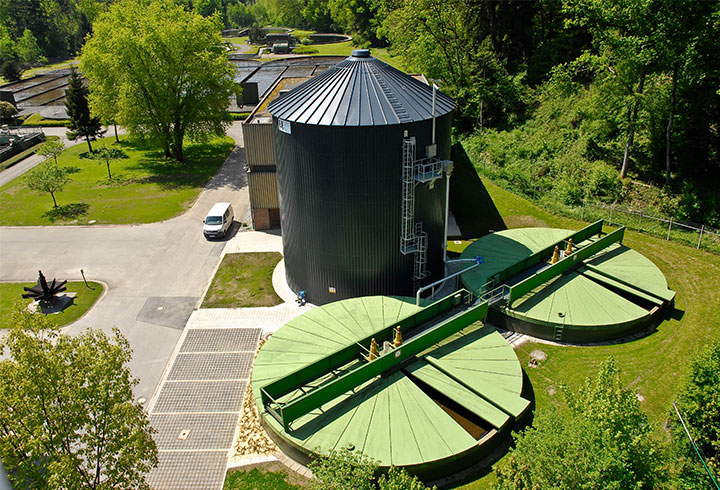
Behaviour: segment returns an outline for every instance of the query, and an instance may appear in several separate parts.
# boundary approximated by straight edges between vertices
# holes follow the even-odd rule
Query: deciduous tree
[[[27,187],[34,191],[51,193],[55,209],[58,207],[55,196],[55,193],[62,191],[66,184],[70,182],[69,173],[67,168],[53,164],[49,161],[46,161],[37,167],[24,176],[24,180]]]
[[[47,61],[40,48],[35,37],[30,30],[26,28],[23,33],[23,34],[16,42],[16,50],[20,60],[24,63],[28,64],[39,63],[43,63]]]
[[[507,120],[508,116],[521,106],[523,97],[522,76],[514,77],[508,73],[505,60],[493,44],[493,35],[500,34],[486,27],[493,22],[482,3],[469,0],[404,0],[398,3],[399,7],[388,13],[383,25],[383,33],[391,43],[394,51],[402,55],[412,70],[420,71],[432,78],[441,80],[443,86],[458,102],[458,111],[462,117],[461,129],[472,129],[476,126],[497,125]]]
[[[537,416],[532,426],[516,436],[516,446],[505,462],[496,469],[498,480],[497,488],[501,490],[515,490],[537,488],[552,488],[561,490],[582,489],[653,489],[664,480],[666,472],[660,444],[652,438],[652,429],[645,414],[641,410],[636,394],[623,386],[615,362],[610,358],[602,364],[597,374],[587,379],[578,392],[566,391],[567,411],[549,410]]]
[[[700,353],[691,364],[689,376],[677,399],[677,407],[684,419],[688,429],[697,446],[706,459],[707,464],[712,472],[716,475],[720,474],[720,342],[716,342]],[[689,442],[684,428],[673,411],[670,415],[675,433],[675,440],[678,446],[682,448],[692,463],[698,470],[702,469],[701,463]],[[708,488],[712,488],[708,480]]]
[[[12,121],[13,117],[18,114],[18,112],[14,105],[8,102],[0,101],[0,122],[4,123],[8,123]]]
[[[635,138],[637,126],[638,112],[642,103],[646,78],[654,68],[657,58],[656,44],[653,35],[653,29],[657,20],[653,17],[652,0],[565,0],[565,11],[569,16],[568,25],[586,29],[592,34],[595,51],[592,56],[600,68],[599,72],[604,79],[611,81],[604,88],[609,91],[614,87],[621,93],[626,102],[626,117],[625,130],[627,135],[620,173],[620,178],[625,178],[629,169],[630,155]]]
[[[166,156],[184,161],[183,145],[186,137],[198,139],[213,135],[222,135],[232,119],[228,112],[229,98],[235,86],[234,69],[229,63],[220,35],[222,24],[218,15],[208,18],[186,11],[172,0],[160,0],[149,3],[138,0],[125,0],[115,4],[95,22],[93,35],[84,46],[81,57],[81,66],[90,83],[90,96],[92,108],[105,120],[114,120],[133,133],[150,137],[162,147]],[[114,98],[116,103],[107,103]]]
[[[131,375],[127,365],[132,353],[128,342],[116,329],[112,338],[99,330],[90,329],[77,336],[63,335],[40,314],[31,313],[19,307],[13,314],[7,335],[0,344],[1,351],[10,356],[0,361],[0,439],[0,456],[16,488],[112,489],[149,490],[144,476],[157,462],[157,452],[147,417],[142,407],[133,402],[132,388],[138,382]]]
[[[40,155],[47,157],[45,158],[53,157],[55,163],[57,166],[57,157],[64,151],[65,147],[64,143],[59,140],[48,140],[39,147],[36,152]]]
[[[127,158],[127,156],[121,149],[117,148],[108,148],[104,146],[94,153],[94,157],[101,163],[105,163],[107,168],[108,174],[108,178],[112,179],[110,168],[110,163],[120,159]]]
[[[422,483],[417,477],[411,476],[403,469],[391,467],[386,475],[381,475],[377,482],[374,476],[378,469],[376,463],[361,452],[353,451],[344,448],[338,451],[333,450],[328,455],[320,457],[310,463],[314,478],[310,486],[312,490],[431,490]],[[432,490],[436,490],[434,486]]]

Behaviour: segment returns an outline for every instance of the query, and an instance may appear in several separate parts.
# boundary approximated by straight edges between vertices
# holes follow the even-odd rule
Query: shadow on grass
[[[89,208],[89,204],[82,202],[77,203],[71,203],[59,206],[50,210],[42,215],[44,217],[53,222],[60,220],[71,220],[87,214]]]
[[[136,183],[144,181],[143,179],[139,179],[129,176],[125,174],[117,174],[113,173],[111,180],[106,176],[96,181],[96,185],[99,187],[117,187]]]
[[[675,320],[680,321],[684,317],[685,311],[681,310],[676,307],[670,312],[669,317]]]
[[[191,187],[204,187],[215,174],[218,168],[226,158],[231,145],[226,142],[209,142],[211,143],[187,145],[185,153],[186,161],[181,163],[169,158],[164,157],[163,151],[157,149],[146,151],[144,158],[140,159],[134,167],[149,175],[133,180],[133,183],[152,183],[157,185],[163,190],[174,190]],[[238,181],[235,185],[241,186],[242,182]]]

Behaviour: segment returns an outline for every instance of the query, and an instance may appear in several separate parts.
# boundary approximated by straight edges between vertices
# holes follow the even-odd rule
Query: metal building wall
[[[248,165],[276,165],[274,146],[274,141],[272,124],[268,122],[267,124],[259,123],[250,123],[242,125],[243,131],[243,138],[246,150],[246,161]]]
[[[383,126],[342,127],[290,123],[290,134],[275,130],[278,184],[287,280],[293,291],[306,290],[308,301],[317,304],[363,295],[412,295],[414,255],[401,255],[400,250],[402,152],[403,134],[405,130],[417,138],[418,158],[424,157],[425,148],[431,141],[432,120]],[[421,221],[429,235],[428,268],[433,274],[426,282],[440,278],[443,272],[442,252],[445,184],[444,178],[431,189],[424,185],[416,186],[416,220]],[[450,158],[450,115],[445,115],[437,119],[438,158]],[[277,119],[273,117],[273,127],[277,129]]]
[[[277,179],[274,167],[272,171],[261,171],[262,167],[256,167],[248,172],[248,181],[250,201],[254,208],[279,208],[278,198]]]

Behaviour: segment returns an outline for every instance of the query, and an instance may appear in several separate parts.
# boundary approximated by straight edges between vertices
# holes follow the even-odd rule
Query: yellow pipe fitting
[[[395,335],[393,343],[394,347],[398,347],[403,344],[403,340],[401,330],[399,325],[395,329]]]
[[[551,264],[554,264],[558,262],[559,260],[559,255],[560,249],[559,251],[559,246],[556,245],[555,247],[551,261]]]
[[[373,338],[372,337],[371,341],[368,358],[367,356],[368,361],[372,361],[378,357],[379,357],[379,354],[378,345],[375,339]]]

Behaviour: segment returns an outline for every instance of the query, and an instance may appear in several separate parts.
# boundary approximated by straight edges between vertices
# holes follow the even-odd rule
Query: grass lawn
[[[320,44],[312,44],[307,46],[319,51],[311,56],[349,56],[353,50],[358,48],[352,44],[352,40],[340,43]],[[394,67],[402,70],[403,66],[400,57],[391,56],[387,49],[383,48],[371,48],[371,55],[376,58]]]
[[[95,302],[101,294],[103,290],[103,286],[96,282],[88,282],[90,288],[86,287],[84,282],[79,281],[75,282],[69,282],[66,284],[67,292],[77,292],[73,303],[60,313],[49,315],[48,316],[52,323],[58,326],[64,326],[73,322],[82,316]],[[25,306],[31,303],[31,300],[22,298],[21,295],[24,291],[23,286],[30,287],[34,286],[36,282],[30,283],[0,283],[0,328],[4,328],[8,323],[15,304],[19,303]],[[52,281],[52,277],[47,277],[48,281]]]
[[[229,42],[233,44],[247,44],[249,37],[247,36],[243,36],[241,37],[226,37],[222,38],[224,42]]]
[[[633,232],[626,232],[624,243],[651,259],[665,274],[670,288],[677,292],[676,311],[669,320],[664,321],[655,332],[641,339],[618,345],[583,347],[558,346],[535,342],[527,342],[515,350],[532,384],[536,398],[537,411],[541,411],[558,401],[559,394],[551,395],[562,383],[576,389],[584,378],[592,374],[603,360],[612,355],[623,372],[625,383],[643,397],[642,406],[659,431],[668,416],[674,398],[684,381],[689,360],[698,349],[720,336],[720,256]],[[554,216],[538,208],[531,203],[483,179],[485,185],[509,227],[546,226],[580,229],[585,223]],[[495,478],[492,474],[460,488],[464,490],[491,489]],[[529,352],[539,348],[547,354],[547,359],[536,368],[528,368]]]
[[[223,490],[300,490],[307,486],[309,480],[293,472],[280,463],[274,462],[255,466],[247,470],[237,470],[228,472],[224,485]]]
[[[71,68],[69,67],[73,66],[77,66],[78,62],[77,59],[71,59],[52,64],[48,64],[28,69],[22,73],[21,78],[26,79],[37,74],[40,74],[46,71]],[[0,84],[4,84],[8,82],[2,77],[0,77]]]
[[[309,36],[310,34],[314,34],[317,32],[312,30],[308,30],[296,29],[294,27],[291,33],[292,35],[299,39]]]
[[[68,148],[58,159],[58,165],[71,169],[71,181],[61,192],[55,193],[59,208],[54,208],[50,194],[28,190],[21,176],[0,188],[0,225],[86,224],[92,221],[107,224],[148,223],[168,219],[182,213],[190,207],[199,193],[224,161],[234,146],[232,139],[226,137],[204,144],[185,144],[187,162],[182,164],[163,157],[162,151],[125,140],[118,144],[114,142],[114,136],[93,143],[93,148],[100,148],[103,143],[110,147],[120,148],[128,157],[114,161],[110,165],[113,178],[109,180],[105,164],[87,157],[88,148],[84,142]]]
[[[272,285],[272,274],[275,267],[282,258],[281,254],[274,252],[255,252],[251,253],[226,254],[218,269],[201,306],[205,308],[229,308],[271,306],[282,304],[282,300],[275,292]]]
[[[37,113],[30,115],[22,121],[22,126],[31,127],[67,127],[69,120],[67,119],[48,119],[44,118]]]
[[[10,167],[31,155],[35,153],[37,150],[44,142],[33,146],[14,156],[0,163],[0,171],[6,169]],[[58,140],[61,139],[57,136],[50,135],[46,137],[46,141]]]
[[[67,69],[73,66],[77,66],[80,62],[75,58],[67,60],[61,61],[56,63],[44,65],[29,69],[23,72],[22,77],[23,79],[28,78],[34,75],[43,73],[47,71],[63,69]]]

